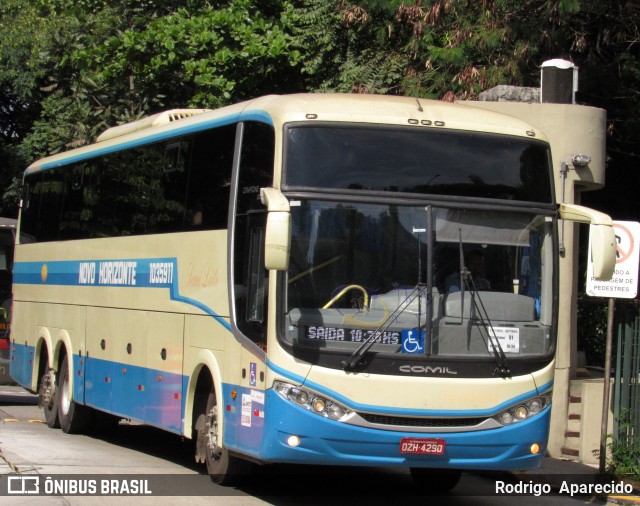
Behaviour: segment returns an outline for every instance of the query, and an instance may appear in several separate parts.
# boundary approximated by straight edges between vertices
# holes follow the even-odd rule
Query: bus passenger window
[[[216,229],[223,229],[227,228],[231,174],[232,170],[236,125],[227,125],[195,134],[189,164],[190,168],[187,192],[186,209],[187,209],[185,230],[203,229],[207,230]]]

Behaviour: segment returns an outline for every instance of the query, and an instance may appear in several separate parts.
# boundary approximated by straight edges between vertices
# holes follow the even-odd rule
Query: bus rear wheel
[[[69,375],[68,359],[65,355],[60,369],[58,385],[58,414],[60,422],[60,426],[65,433],[78,433],[83,431],[86,427],[88,423],[90,414],[89,408],[73,401],[71,394],[71,385]]]
[[[56,373],[54,369],[48,367],[41,379],[38,394],[38,405],[43,408],[45,421],[50,428],[60,428],[60,423],[58,413],[57,382]]]
[[[197,437],[196,442],[196,460],[200,462],[205,461],[208,473],[212,481],[221,485],[231,485],[238,482],[242,477],[251,471],[252,463],[229,454],[228,450],[220,445],[222,436],[218,420],[218,410],[215,393],[212,389],[208,396],[205,413],[199,415],[196,422]]]

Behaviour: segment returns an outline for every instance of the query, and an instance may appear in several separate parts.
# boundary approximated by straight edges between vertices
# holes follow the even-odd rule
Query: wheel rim
[[[69,387],[68,375],[64,373],[63,378],[63,382],[60,389],[60,409],[63,416],[66,416],[70,408],[70,404],[71,402],[69,392],[70,388]]]
[[[52,409],[54,405],[55,394],[56,390],[55,377],[55,373],[53,369],[49,369],[44,378],[43,379],[41,391],[41,400],[42,406],[48,409]]]
[[[207,415],[206,427],[207,449],[212,460],[217,461],[221,458],[222,450],[218,445],[218,426],[217,407],[215,404]]]

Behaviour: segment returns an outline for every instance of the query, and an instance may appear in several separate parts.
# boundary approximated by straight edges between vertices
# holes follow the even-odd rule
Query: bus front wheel
[[[198,461],[204,460],[207,466],[207,470],[212,481],[221,485],[230,485],[238,482],[241,477],[250,471],[251,463],[229,454],[228,450],[221,446],[221,439],[220,426],[218,422],[218,410],[215,392],[211,391],[208,396],[205,413],[200,414],[196,422],[197,439],[196,457]]]

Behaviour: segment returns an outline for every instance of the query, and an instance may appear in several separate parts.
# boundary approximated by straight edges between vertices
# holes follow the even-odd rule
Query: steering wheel
[[[336,295],[328,302],[321,308],[326,309],[330,307],[346,293],[351,289],[355,289],[359,290],[363,293],[364,299],[364,306],[367,307],[369,306],[369,297],[367,292],[365,288],[359,285],[353,284],[345,287]]]

